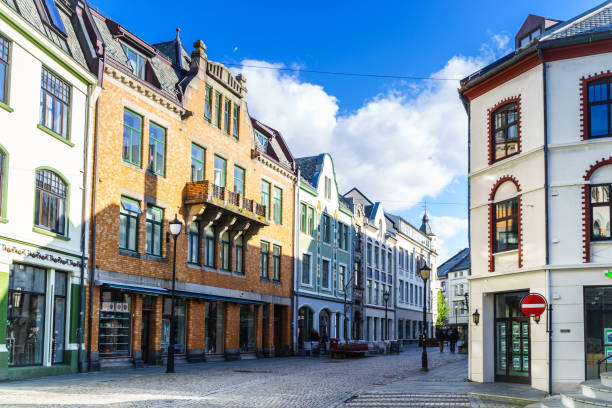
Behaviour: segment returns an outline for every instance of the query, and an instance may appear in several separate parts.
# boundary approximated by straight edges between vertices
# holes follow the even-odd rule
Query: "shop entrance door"
[[[520,309],[520,301],[529,293],[525,291],[499,294],[495,294],[495,380],[506,382],[531,383],[530,370],[531,365],[530,356],[530,324],[529,317],[523,315]]]

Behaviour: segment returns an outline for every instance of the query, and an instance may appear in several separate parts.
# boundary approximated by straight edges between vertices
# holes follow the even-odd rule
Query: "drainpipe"
[[[80,244],[81,258],[79,286],[79,313],[77,331],[78,353],[77,357],[78,365],[78,372],[82,372],[82,356],[83,334],[84,310],[85,289],[84,286],[85,264],[86,240],[86,234],[87,230],[86,225],[87,221],[86,212],[87,195],[88,167],[89,162],[88,158],[89,138],[89,119],[90,103],[92,92],[92,86],[88,84],[88,88],[85,105],[87,110],[85,117],[84,143],[83,176],[82,202],[81,211],[81,231]]]
[[[293,301],[293,318],[292,322],[293,328],[293,347],[295,353],[299,346],[297,343],[297,328],[298,308],[297,310],[298,296],[297,291],[299,256],[299,224],[300,220],[298,211],[299,205],[299,201],[300,169],[297,167],[297,179],[294,192],[294,225],[293,229],[294,249],[294,273],[293,292],[295,295]]]
[[[546,63],[541,49],[538,43],[538,55],[542,64],[543,96],[543,120],[544,142],[544,166],[545,188],[545,245],[545,259],[547,267],[550,262],[549,236],[550,234],[549,211],[549,191],[550,187],[549,182],[548,155],[548,137],[547,114],[547,76]],[[547,312],[548,353],[548,394],[552,395],[552,306],[551,302],[552,298],[552,290],[551,273],[550,268],[546,268],[546,273],[548,305]]]
[[[467,210],[468,226],[468,237],[469,259],[470,259],[468,272],[468,276],[471,275],[471,257],[472,253],[471,248],[471,214],[470,210],[471,196],[471,181],[469,175],[471,171],[471,159],[470,155],[471,149],[471,105],[469,100],[464,95],[460,93],[460,96],[468,117],[468,167],[467,190],[467,194],[468,206]],[[468,339],[468,356],[471,356],[471,340],[472,338],[470,321],[470,313],[469,304],[466,304],[467,311]],[[471,380],[471,358],[468,358],[468,380]],[[470,289],[472,285],[468,285],[468,296],[471,296]]]

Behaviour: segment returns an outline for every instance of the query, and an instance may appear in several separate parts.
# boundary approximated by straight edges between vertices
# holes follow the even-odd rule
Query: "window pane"
[[[591,203],[605,203],[610,202],[610,188],[609,184],[604,186],[597,186],[591,187]]]
[[[192,144],[192,149],[191,172],[191,181],[199,181],[204,180],[204,157],[205,153],[204,149],[196,145]]]
[[[1,102],[7,103],[6,92],[7,69],[8,68],[6,64],[0,61],[0,102]],[[2,41],[0,38],[0,42]]]
[[[54,300],[54,314],[53,321],[52,344],[52,359],[53,363],[63,363],[64,357],[65,327],[66,305],[66,298],[56,296]]]
[[[592,85],[589,86],[589,102],[595,102],[602,101],[607,99],[607,84],[603,83],[602,84],[598,84]]]
[[[225,187],[226,185],[226,160],[220,157],[215,156],[214,161],[214,184],[218,186]]]
[[[596,105],[590,107],[590,132],[591,136],[599,136],[608,134],[608,107],[607,103],[602,105]]]
[[[610,229],[610,206],[597,206],[593,208],[593,234],[594,238],[611,238]]]
[[[245,178],[244,169],[241,168],[236,166],[234,168],[234,192],[239,194],[244,197],[244,182]]]

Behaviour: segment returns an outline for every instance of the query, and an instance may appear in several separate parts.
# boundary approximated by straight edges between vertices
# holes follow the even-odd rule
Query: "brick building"
[[[176,354],[178,360],[201,361],[207,359],[287,354],[291,351],[294,218],[296,165],[280,133],[249,117],[244,76],[234,76],[225,66],[208,60],[204,42],[195,42],[191,54],[182,46],[178,29],[174,41],[150,45],[119,24],[92,10],[95,25],[89,34],[99,36],[105,44],[103,87],[98,103],[92,170],[92,230],[90,265],[93,269],[88,312],[88,343],[92,368],[160,362],[167,353],[170,334],[170,299],[173,253],[168,221],[177,216],[184,226],[177,239],[176,266],[177,294]]]

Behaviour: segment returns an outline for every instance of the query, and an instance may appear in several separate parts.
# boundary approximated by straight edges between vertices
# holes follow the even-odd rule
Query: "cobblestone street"
[[[346,360],[334,360],[327,358],[291,358],[205,363],[179,366],[175,375],[166,375],[160,367],[44,378],[0,384],[0,403],[4,406],[93,406],[108,405],[124,407],[201,406],[211,407],[309,407],[408,406],[412,407],[427,406],[462,407],[484,406],[478,398],[469,397],[452,384],[465,384],[467,361],[464,355],[441,354],[431,348],[429,361],[431,369],[426,375],[420,372],[420,350],[412,345],[399,355],[370,357]],[[446,388],[445,392],[424,390],[421,381]],[[511,404],[490,406],[521,406]]]

